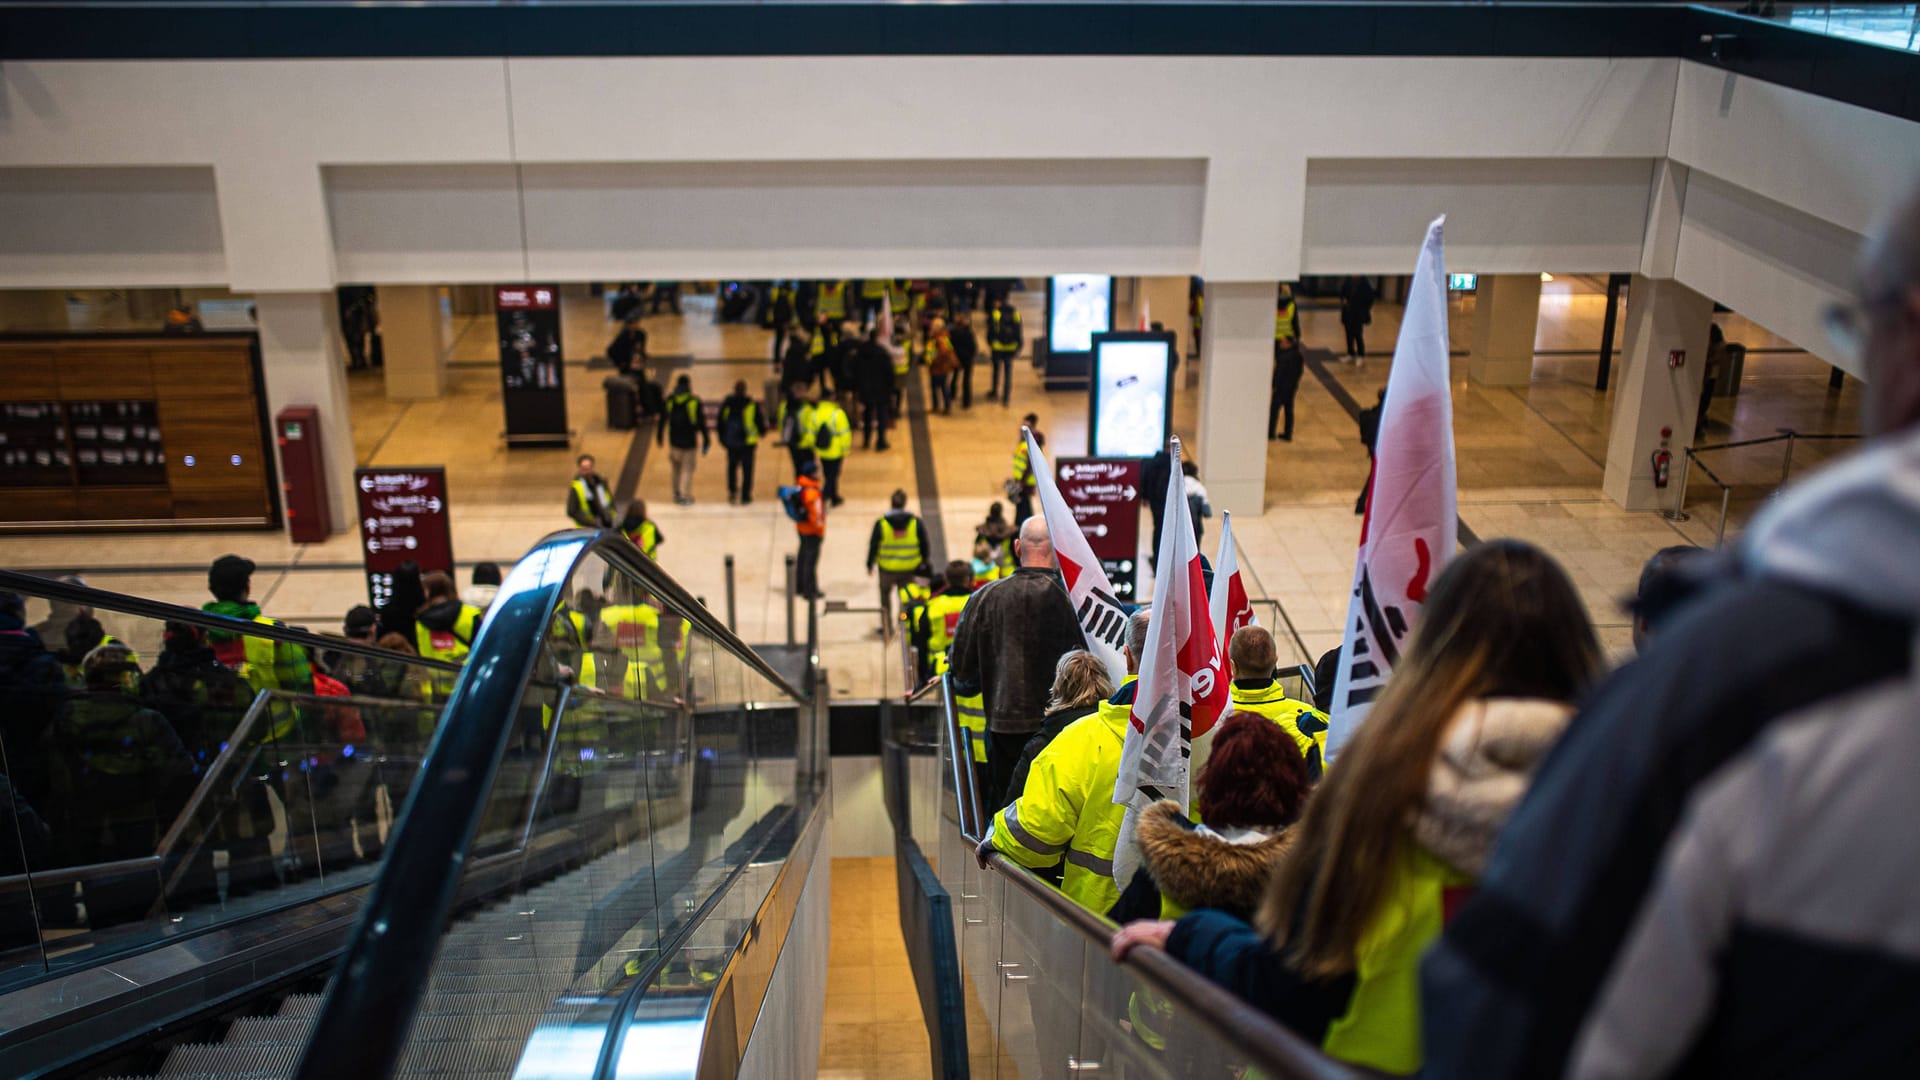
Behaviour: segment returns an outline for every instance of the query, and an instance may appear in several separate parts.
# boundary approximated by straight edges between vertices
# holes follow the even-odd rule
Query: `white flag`
[[[1126,676],[1126,664],[1122,649],[1125,639],[1127,616],[1099,559],[1095,556],[1070,507],[1065,502],[1050,464],[1028,428],[1021,428],[1027,445],[1030,471],[1034,477],[1042,515],[1046,521],[1055,557],[1085,638],[1087,648],[1102,660],[1116,685]]]
[[[1234,633],[1242,627],[1256,622],[1244,585],[1237,558],[1237,551],[1233,533],[1231,511],[1223,511],[1219,548],[1213,565],[1214,579],[1209,599],[1209,606],[1226,680],[1231,683],[1233,675],[1229,646]]]
[[[1446,281],[1442,236],[1443,216],[1430,224],[1417,263],[1393,359],[1376,442],[1372,484],[1360,539],[1344,641],[1334,688],[1327,752],[1330,761],[1360,724],[1389,677],[1431,584],[1455,549],[1457,530],[1456,479],[1451,406]]]
[[[876,324],[875,338],[897,359],[897,350],[893,342],[894,330],[894,322],[889,289],[887,294],[883,296],[883,305]]]
[[[1139,305],[1137,330],[1146,331],[1151,329],[1151,318],[1149,301],[1143,295]]]

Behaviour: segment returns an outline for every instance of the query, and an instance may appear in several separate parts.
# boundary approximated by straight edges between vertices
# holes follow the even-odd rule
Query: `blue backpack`
[[[783,485],[777,489],[777,495],[788,517],[797,522],[805,521],[808,517],[803,495],[803,489],[797,485]]]

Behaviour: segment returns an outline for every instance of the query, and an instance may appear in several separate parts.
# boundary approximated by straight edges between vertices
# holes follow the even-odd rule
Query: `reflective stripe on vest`
[[[984,709],[984,693],[970,696],[958,696],[954,698],[956,714],[963,732],[972,748],[973,761],[985,764],[987,742],[985,733],[987,725]]]
[[[919,540],[919,522],[917,518],[910,518],[903,529],[897,531],[883,518],[880,523],[882,532],[876,562],[879,570],[891,572],[907,572],[918,568],[921,563]]]
[[[819,282],[816,294],[816,313],[832,316],[844,317],[846,313],[846,282]]]
[[[651,520],[644,520],[638,529],[624,535],[648,557],[657,559],[657,552],[659,544],[659,530]]]
[[[1295,314],[1295,306],[1292,301],[1288,301],[1276,311],[1274,337],[1275,341],[1285,341],[1293,339],[1293,322]]]

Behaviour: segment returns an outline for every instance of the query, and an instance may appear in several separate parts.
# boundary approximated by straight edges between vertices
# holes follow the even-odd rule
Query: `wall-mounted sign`
[[[1055,464],[1059,489],[1108,576],[1119,599],[1130,602],[1135,595],[1139,541],[1139,511],[1143,462],[1137,458],[1095,458],[1059,458]]]
[[[1048,278],[1047,301],[1047,343],[1044,379],[1048,389],[1077,388],[1084,385],[1089,372],[1093,335],[1112,329],[1113,304],[1113,277],[1104,275],[1070,274]]]
[[[558,287],[551,285],[495,286],[495,298],[507,445],[566,445],[568,438]]]
[[[1472,292],[1477,291],[1477,274],[1465,273],[1454,273],[1448,275],[1448,287],[1450,291]]]
[[[423,573],[438,570],[453,573],[453,559],[444,468],[438,467],[413,468],[357,468],[354,482],[361,524],[362,554],[372,606],[382,608],[392,596],[393,574],[406,560],[416,562]]]

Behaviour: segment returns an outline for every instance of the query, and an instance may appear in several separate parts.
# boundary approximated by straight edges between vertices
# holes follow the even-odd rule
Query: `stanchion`
[[[726,622],[730,631],[738,633],[736,602],[735,559],[733,555],[727,554],[724,559],[726,608]]]
[[[796,585],[796,555],[788,554],[785,559],[786,601],[786,645],[791,646],[796,645],[795,597]]]
[[[1691,519],[1684,509],[1689,476],[1693,462],[1693,450],[1686,447],[1683,451],[1683,467],[1676,493],[1674,508],[1662,511],[1664,517],[1671,522],[1684,522]]]

